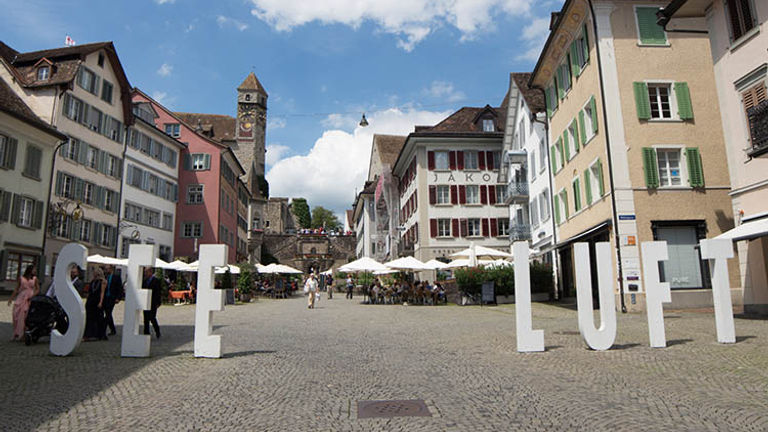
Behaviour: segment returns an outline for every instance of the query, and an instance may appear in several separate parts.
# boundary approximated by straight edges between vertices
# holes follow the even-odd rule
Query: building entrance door
[[[700,256],[697,247],[699,241],[697,235],[696,226],[671,226],[669,227],[657,227],[657,239],[667,242],[668,248],[669,260],[661,262],[660,268],[661,272],[661,281],[669,282],[671,289],[699,289],[703,288]]]

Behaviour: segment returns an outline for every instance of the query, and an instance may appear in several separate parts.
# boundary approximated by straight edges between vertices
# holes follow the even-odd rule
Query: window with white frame
[[[450,185],[438,185],[436,188],[436,204],[451,204],[450,197]]]
[[[162,228],[166,230],[172,230],[173,226],[173,215],[164,213],[162,216]]]
[[[478,151],[464,151],[464,168],[467,170],[478,170]]]
[[[471,237],[477,237],[481,236],[481,220],[477,218],[470,218],[472,219],[468,219],[468,236]]]
[[[486,132],[494,132],[495,128],[493,119],[483,119],[483,131]]]
[[[585,54],[588,50],[585,34],[586,28],[584,28],[584,32],[582,32],[578,38],[574,42],[574,48],[571,52],[571,55],[575,55],[575,58],[571,60],[580,68],[578,69],[583,69],[587,63],[587,59]]]
[[[536,158],[535,149],[531,149],[530,158],[530,165],[531,169],[529,169],[530,176],[530,180],[532,181],[536,179],[537,174],[536,163]]]
[[[730,0],[723,2],[725,3],[728,19],[731,41],[737,40],[752,30],[756,25],[754,4],[752,4],[753,0]]]
[[[31,227],[33,222],[33,217],[35,202],[33,199],[25,197],[21,197],[20,202],[17,225],[23,227]]]
[[[549,191],[545,188],[539,196],[538,199],[539,210],[541,222],[544,222],[548,220],[550,215],[549,208]]]
[[[497,184],[495,188],[495,202],[498,204],[503,204],[505,200],[505,191],[506,185],[501,184]]]
[[[112,246],[114,237],[116,231],[115,227],[107,225],[103,225],[103,228],[101,232],[101,239],[99,239],[99,244],[106,246]]]
[[[197,238],[202,237],[202,222],[186,222],[182,224],[182,233],[183,237],[190,238]]]
[[[204,185],[200,184],[195,185],[188,185],[187,190],[187,204],[199,204],[203,203],[203,195]]]
[[[96,169],[98,165],[98,156],[99,150],[93,147],[89,147],[88,149],[87,156],[87,166],[93,169]]]
[[[438,219],[438,231],[437,233],[438,237],[450,237],[451,235],[451,220],[449,219]]]
[[[49,79],[50,73],[50,67],[48,66],[42,66],[38,68],[37,73],[37,80],[41,81],[45,81]]]
[[[479,189],[479,185],[466,185],[466,204],[480,204]]]
[[[486,161],[487,164],[491,170],[497,170],[500,168],[501,162],[501,152],[499,151],[494,151],[492,152],[491,153],[491,161]]]
[[[602,198],[602,184],[601,186],[602,178],[601,167],[599,163],[595,163],[589,167],[590,179],[589,186],[591,198],[591,202],[587,203],[588,205],[598,201]]]
[[[144,224],[154,227],[160,227],[160,213],[156,211],[148,209],[144,209]]]
[[[91,221],[83,219],[80,222],[80,230],[79,237],[80,241],[85,242],[89,242],[91,235]]]
[[[547,153],[546,142],[544,138],[541,138],[539,145],[539,152],[540,156],[539,163],[539,171],[542,172],[545,170],[546,166],[546,155]]]
[[[673,118],[671,102],[671,84],[657,83],[655,84],[648,84],[648,89],[650,104],[650,115],[651,119],[671,119]]]
[[[84,203],[91,205],[93,204],[94,194],[93,195],[95,185],[91,183],[86,183],[84,184],[84,188],[83,195]]]
[[[119,160],[113,156],[110,155],[108,158],[108,163],[107,174],[113,177],[118,177],[118,168]]]
[[[681,148],[658,148],[656,149],[659,174],[659,186],[664,187],[681,186],[683,177],[681,163]]]
[[[538,204],[535,200],[529,206],[530,220],[531,226],[536,227],[538,227],[540,222],[539,219]]]
[[[435,170],[449,170],[449,155],[447,151],[434,151],[435,163]]]
[[[95,95],[99,94],[98,93],[98,76],[90,70],[84,66],[80,66],[80,69],[78,74],[77,81],[78,85],[85,90]]]
[[[25,164],[24,174],[29,177],[36,179],[40,179],[40,170],[42,159],[42,150],[36,147],[28,144],[27,149]]]
[[[565,222],[569,217],[568,195],[567,190],[563,189],[558,193],[558,207],[560,219],[561,223]]]
[[[76,139],[72,138],[69,138],[69,141],[66,147],[64,155],[65,158],[75,161],[77,161],[78,158],[80,142]]]
[[[510,222],[508,218],[500,218],[497,220],[498,232],[498,236],[501,237],[505,237],[509,236],[509,228]]]
[[[558,80],[558,84],[560,88],[561,92],[560,96],[561,98],[570,90],[571,86],[571,81],[570,68],[567,62],[565,62],[559,66],[557,72]]]
[[[65,216],[60,214],[57,214],[54,220],[55,221],[54,230],[54,234],[59,237],[68,237],[70,228],[71,219],[69,216]]]
[[[592,104],[587,102],[583,109],[583,123],[585,140],[584,144],[593,138],[595,134],[594,130],[595,130],[593,123],[593,117]]]
[[[73,198],[74,193],[73,186],[74,180],[72,176],[66,175],[62,175],[61,192],[61,196],[69,198]]]
[[[201,153],[195,153],[191,155],[192,159],[192,170],[203,170],[207,169],[206,164],[206,158],[207,154]]]
[[[577,154],[578,152],[578,140],[579,138],[576,132],[576,124],[574,121],[567,129],[568,138],[569,154],[572,160]]]
[[[110,104],[112,103],[113,90],[113,86],[109,81],[105,80],[103,80],[101,96],[101,99],[106,102]]]
[[[105,190],[104,197],[105,197],[104,202],[104,209],[108,211],[113,211],[115,210],[116,198],[116,193],[113,191],[109,190]]]
[[[164,125],[165,133],[171,136],[176,138],[180,137],[180,124],[176,123],[172,123],[170,124],[166,124]]]

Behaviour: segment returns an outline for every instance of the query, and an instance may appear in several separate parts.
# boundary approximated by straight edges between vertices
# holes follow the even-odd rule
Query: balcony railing
[[[531,240],[531,228],[530,224],[515,223],[510,225],[509,230],[509,236],[511,241],[520,241]]]
[[[756,157],[768,153],[768,100],[767,100],[747,110],[748,119],[752,148],[747,152],[750,157]]]
[[[507,183],[507,187],[505,195],[505,204],[520,203],[527,202],[529,197],[529,184],[525,181],[517,181],[513,179],[513,180]]]

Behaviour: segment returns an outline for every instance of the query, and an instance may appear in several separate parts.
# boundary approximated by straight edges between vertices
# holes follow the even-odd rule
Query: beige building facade
[[[658,2],[566,0],[566,4],[553,21],[551,33],[531,79],[532,86],[546,90],[551,168],[553,175],[553,211],[556,223],[563,297],[575,296],[573,243],[589,242],[593,273],[595,269],[594,243],[608,241],[612,244],[617,300],[623,310],[644,309],[644,295],[640,243],[659,239],[668,242],[670,259],[662,265],[662,278],[672,286],[672,307],[700,307],[712,305],[709,266],[699,258],[698,240],[721,234],[733,227],[728,194],[730,187],[718,108],[707,35],[682,35],[666,32],[656,24],[655,14],[664,3]],[[738,286],[738,268],[734,260],[729,268],[733,288]],[[741,289],[734,289],[733,296],[737,304],[741,304]]]
[[[733,216],[739,228],[728,236],[737,243],[745,312],[768,314],[768,235],[758,225],[764,225],[768,214],[768,109],[768,58],[765,51],[768,46],[768,2],[752,0],[735,2],[687,1],[676,0],[666,5],[662,17],[670,29],[690,29],[707,32],[714,63],[714,72],[729,166]]]

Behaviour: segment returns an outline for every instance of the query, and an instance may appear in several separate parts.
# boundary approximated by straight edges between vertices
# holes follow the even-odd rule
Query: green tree
[[[335,214],[331,211],[321,206],[315,206],[312,212],[311,228],[324,228],[327,230],[336,230],[341,228],[341,224],[339,220]]]
[[[294,198],[292,201],[292,210],[293,214],[297,216],[300,228],[310,228],[312,220],[309,207],[305,198]]]

